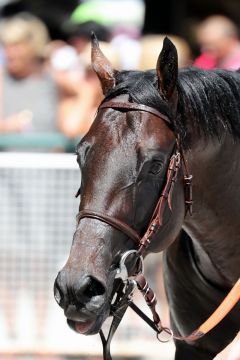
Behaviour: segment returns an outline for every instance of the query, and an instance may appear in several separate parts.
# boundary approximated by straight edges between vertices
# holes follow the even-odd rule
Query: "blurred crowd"
[[[91,67],[90,44],[90,35],[93,30],[100,41],[100,47],[116,69],[134,69],[143,70],[154,68],[160,50],[164,36],[160,34],[140,36],[140,32],[127,30],[123,28],[117,30],[96,21],[87,21],[79,24],[70,32],[66,41],[50,39],[47,27],[40,18],[28,13],[19,13],[13,16],[3,19],[0,24],[0,134],[32,134],[59,133],[71,139],[78,138],[87,132],[93,120],[98,105],[102,98],[102,92],[97,78]],[[234,70],[240,68],[240,45],[237,26],[228,18],[216,14],[204,20],[195,28],[195,37],[199,50],[199,56],[194,56],[188,43],[184,39],[174,35],[168,35],[177,47],[179,58],[179,67],[195,66],[207,69],[220,68]]]

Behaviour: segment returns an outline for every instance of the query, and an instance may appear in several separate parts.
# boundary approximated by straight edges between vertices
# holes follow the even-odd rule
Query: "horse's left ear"
[[[92,65],[93,69],[96,73],[101,83],[103,94],[106,95],[108,91],[114,87],[116,82],[115,78],[116,72],[109,61],[104,55],[101,50],[99,46],[99,44],[95,34],[93,32],[91,37],[92,37],[91,42],[92,46],[91,55]]]
[[[176,48],[169,38],[165,36],[163,43],[163,47],[160,54],[158,58],[156,70],[157,72],[159,90],[164,97],[169,100],[175,92],[178,74],[178,57]]]

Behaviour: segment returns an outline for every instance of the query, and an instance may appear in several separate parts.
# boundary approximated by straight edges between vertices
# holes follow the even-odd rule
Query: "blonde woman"
[[[0,73],[0,133],[6,133],[23,132],[27,131],[36,132],[50,132],[57,131],[58,127],[58,91],[55,83],[49,74],[45,71],[44,62],[46,46],[49,40],[47,28],[41,20],[32,15],[26,13],[22,13],[6,20],[1,23],[0,28],[0,39],[4,53],[5,63]]]

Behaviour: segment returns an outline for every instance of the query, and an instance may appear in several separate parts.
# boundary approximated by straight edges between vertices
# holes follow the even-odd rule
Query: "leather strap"
[[[110,349],[111,341],[124,315],[127,309],[131,302],[131,300],[135,286],[135,285],[134,281],[129,281],[127,286],[125,292],[122,291],[125,286],[121,279],[120,281],[121,282],[117,284],[117,289],[115,293],[117,294],[117,298],[115,302],[115,304],[113,304],[111,308],[111,312],[113,316],[113,318],[108,334],[107,338],[106,339],[101,329],[99,332],[103,347],[103,359],[106,360],[112,360]]]
[[[127,295],[122,297],[117,303],[116,311],[113,315],[113,320],[107,340],[105,338],[101,330],[100,333],[103,344],[104,352],[104,360],[111,360],[110,349],[110,342],[128,306],[129,306],[157,332],[157,336],[163,331],[165,331],[177,340],[188,341],[194,341],[200,338],[208,332],[222,320],[240,299],[240,278],[223,301],[210,317],[197,329],[187,336],[180,336],[172,334],[169,329],[162,327],[160,319],[156,311],[156,298],[154,293],[149,287],[143,275],[137,275],[134,280],[137,284],[138,288],[142,293],[146,301],[152,312],[153,317],[153,321],[148,318],[137,306],[130,301]],[[176,151],[171,157],[167,173],[167,176],[165,185],[153,214],[150,224],[143,238],[140,237],[138,233],[129,226],[118,219],[102,213],[89,210],[83,210],[78,213],[78,223],[83,217],[93,218],[106,223],[114,227],[118,230],[124,233],[133,240],[139,247],[138,254],[141,255],[145,251],[158,227],[162,225],[162,219],[164,210],[167,203],[171,210],[171,199],[174,185],[180,166],[181,159],[183,159],[184,171],[185,200],[186,210],[192,213],[192,177],[188,172],[187,165],[178,139],[176,139]],[[99,109],[110,108],[114,109],[144,111],[152,114],[160,118],[171,125],[171,121],[168,117],[157,110],[151,107],[141,104],[126,102],[125,103],[112,101],[108,101],[101,104]]]
[[[137,232],[129,226],[120,220],[100,212],[92,211],[87,209],[79,212],[77,216],[77,222],[79,225],[79,221],[83,218],[92,218],[108,224],[112,226],[118,230],[122,232],[132,239],[137,245],[139,245],[141,238]]]
[[[215,311],[211,314],[209,318],[195,330],[189,335],[185,336],[180,336],[172,333],[171,329],[162,326],[161,321],[157,312],[156,311],[156,302],[157,304],[156,296],[152,290],[149,286],[143,274],[139,274],[134,278],[137,284],[138,289],[140,290],[144,297],[144,298],[152,313],[153,321],[140,310],[135,304],[131,302],[130,306],[151,328],[157,333],[157,337],[160,342],[164,341],[160,339],[160,335],[163,331],[167,333],[171,338],[182,341],[186,341],[190,342],[195,341],[199,339],[205,335],[217,325],[232,309],[237,303],[240,299],[240,277],[238,280],[230,291]]]
[[[186,216],[188,212],[189,213],[191,217],[193,209],[193,201],[192,184],[193,176],[190,174],[189,173],[188,169],[187,162],[183,153],[182,147],[180,145],[180,141],[178,136],[176,139],[183,163],[184,169],[184,185],[185,205],[185,214]]]
[[[147,112],[156,116],[160,118],[169,124],[172,125],[171,121],[170,121],[169,117],[157,110],[153,108],[146,105],[136,103],[126,102],[106,101],[101,104],[98,109],[112,108],[113,109],[120,109],[125,110],[123,109],[135,111],[134,110],[138,111],[142,111]]]
[[[143,274],[139,274],[135,277],[134,278],[137,284],[138,289],[139,289],[144,297],[145,300],[151,311],[153,316],[153,320],[158,330],[161,330],[161,321],[159,316],[156,310],[157,299],[155,294],[151,288],[150,287]]]
[[[171,209],[171,199],[170,199],[180,166],[180,154],[177,148],[170,160],[170,161],[167,173],[167,180],[158,202],[156,206],[150,223],[146,232],[142,238],[134,229],[133,230],[130,226],[118,219],[100,212],[87,209],[81,210],[77,216],[77,225],[80,221],[84,217],[96,219],[100,221],[108,224],[127,235],[129,237],[136,243],[139,249],[138,250],[139,255],[143,255],[147,248],[151,244],[151,239],[158,228],[162,223],[162,219],[165,207],[168,202]]]
[[[206,334],[216,326],[232,309],[237,303],[240,299],[240,277],[227,295],[222,302],[218,307],[204,323],[190,335],[185,337],[180,337],[176,336],[173,338],[180,340],[189,341],[193,341],[198,339]]]
[[[142,238],[140,242],[140,246],[138,252],[139,255],[143,255],[149,245],[150,245],[152,238],[158,229],[162,224],[163,220],[163,216],[167,203],[171,210],[171,198],[174,186],[181,163],[181,158],[177,147],[170,160],[167,172],[167,177],[165,185],[161,194],[158,202],[153,213],[152,218],[149,225],[147,230]]]

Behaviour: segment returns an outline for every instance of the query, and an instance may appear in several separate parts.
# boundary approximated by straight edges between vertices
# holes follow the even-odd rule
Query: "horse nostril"
[[[105,288],[103,284],[98,280],[94,277],[89,275],[81,277],[74,281],[69,282],[69,277],[66,277],[66,273],[62,270],[58,275],[55,281],[54,286],[54,296],[56,301],[60,307],[66,310],[69,305],[74,305],[79,309],[88,303],[90,303],[93,298],[94,300],[94,304],[100,303],[100,299],[96,296],[100,296],[105,294]]]
[[[54,283],[54,297],[59,306],[62,307],[64,306],[64,296],[60,286],[58,282],[59,277],[57,277]]]
[[[80,288],[77,293],[79,298],[83,298],[82,297],[90,299],[96,296],[103,295],[104,295],[105,291],[105,287],[104,286],[100,281],[95,278],[91,276],[87,276],[83,281]]]

